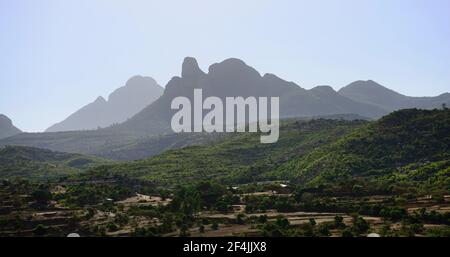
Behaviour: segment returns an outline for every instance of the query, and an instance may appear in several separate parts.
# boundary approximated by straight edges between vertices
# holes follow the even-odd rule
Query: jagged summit
[[[196,59],[192,57],[186,57],[183,62],[182,67],[182,78],[188,78],[201,76],[205,74],[199,67],[198,63]]]

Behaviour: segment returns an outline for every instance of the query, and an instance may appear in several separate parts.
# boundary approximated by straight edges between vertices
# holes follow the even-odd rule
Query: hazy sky
[[[138,74],[154,77],[163,87],[172,76],[180,74],[182,60],[186,56],[196,57],[204,71],[211,64],[230,57],[240,58],[262,73],[269,72],[307,88],[327,84],[337,89],[355,80],[372,79],[388,87],[407,95],[434,95],[450,91],[450,0],[333,0],[324,1],[205,0],[201,1],[97,0],[0,0],[0,112],[9,116],[20,129],[27,131],[41,131],[64,118],[100,95],[105,97],[115,89],[123,85],[129,77]]]

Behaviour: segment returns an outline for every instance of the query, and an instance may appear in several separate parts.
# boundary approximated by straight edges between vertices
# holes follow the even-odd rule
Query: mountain
[[[22,132],[20,130],[14,126],[11,120],[6,116],[2,114],[0,114],[0,139],[5,138],[16,135]]]
[[[272,74],[259,75],[261,74],[241,60],[233,58],[228,59],[210,66],[207,73],[203,72],[199,67],[196,59],[187,56],[182,65],[181,77],[173,77],[167,84],[163,95],[157,100],[130,119],[114,128],[123,131],[131,131],[135,133],[145,135],[162,133],[170,129],[170,119],[177,110],[171,110],[172,99],[179,96],[187,97],[193,102],[193,90],[200,87],[203,91],[203,98],[214,96],[221,98],[241,96],[246,97],[252,96],[259,97],[280,97],[280,118],[354,113],[371,118],[381,117],[386,111],[376,106],[354,101],[339,94],[330,88],[332,92],[315,89],[311,90],[306,90],[294,83],[286,81]]]
[[[302,88],[295,83],[286,81],[272,74],[261,74],[241,60],[233,58],[228,59],[210,66],[207,72],[201,71],[195,58],[187,57],[183,62],[180,76],[173,77],[167,84],[161,97],[124,122],[117,125],[97,130],[50,133],[25,133],[0,141],[0,145],[20,145],[37,147],[66,152],[89,154],[105,157],[130,160],[131,159],[148,157],[169,149],[190,145],[197,140],[208,143],[210,139],[204,140],[199,137],[184,134],[180,136],[173,136],[170,124],[171,119],[176,110],[171,110],[171,102],[175,97],[184,96],[193,100],[193,90],[200,87],[203,91],[203,98],[210,96],[216,96],[222,99],[228,96],[264,96],[268,97],[275,96],[280,97],[280,118],[330,117],[348,114],[352,114],[356,117],[366,117],[370,119],[376,119],[391,112],[395,106],[385,103],[370,101],[370,91],[367,98],[346,96],[350,89],[366,86],[358,82],[337,92],[329,86],[319,86],[309,90]],[[434,98],[419,98],[424,100],[414,102],[420,108],[431,99],[437,103],[448,94]],[[398,101],[394,99],[389,102],[393,104]],[[388,98],[380,96],[381,101]],[[97,102],[106,102],[100,98]]]
[[[435,97],[412,97],[403,95],[385,87],[371,80],[367,81],[356,81],[343,88],[338,91],[341,95],[358,102],[374,105],[389,112],[396,110],[410,108],[418,108],[427,109],[440,108],[443,104],[450,105],[450,93],[445,93]]]
[[[145,107],[161,96],[163,88],[157,84],[153,78],[139,76],[135,76],[128,80],[125,86],[119,88],[109,95],[108,101],[100,96],[93,102],[83,107],[71,115],[63,121],[52,126],[45,131],[48,132],[90,130],[106,127],[123,122],[130,118],[140,111]]]
[[[9,178],[25,178],[42,180],[46,180],[79,173],[87,168],[103,164],[112,163],[112,161],[105,159],[77,154],[71,154],[30,147],[16,146],[7,146],[0,149],[0,176],[2,179]]]

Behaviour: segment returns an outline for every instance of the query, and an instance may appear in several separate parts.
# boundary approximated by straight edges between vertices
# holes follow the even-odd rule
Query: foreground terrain
[[[157,156],[135,161],[119,162],[85,156],[60,153],[35,148],[19,147],[8,147],[1,150],[0,221],[0,236],[65,236],[71,232],[86,236],[377,236],[450,236],[450,110],[442,110],[419,110],[413,109],[397,111],[374,122],[320,119],[308,120],[287,120],[282,123],[279,143],[273,144],[259,144],[259,135],[238,133],[222,136],[204,144],[167,151]]]

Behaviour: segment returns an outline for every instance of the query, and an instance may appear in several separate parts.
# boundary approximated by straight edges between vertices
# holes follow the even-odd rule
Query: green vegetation
[[[449,109],[439,110],[420,110],[412,109],[395,112],[377,121],[344,136],[336,142],[317,148],[305,155],[296,157],[283,165],[274,172],[279,176],[310,188],[319,187],[331,194],[366,194],[387,193],[392,194],[415,193],[421,194],[430,193],[442,194],[449,191],[450,185],[450,113]]]
[[[239,184],[279,179],[283,177],[270,175],[271,171],[293,158],[304,155],[316,148],[333,142],[357,128],[363,126],[368,122],[362,121],[328,120],[321,119],[309,121],[287,121],[282,125],[279,142],[272,144],[261,144],[258,133],[237,133],[225,136],[222,140],[212,145],[193,146],[175,150],[170,150],[160,155],[148,159],[100,167],[91,171],[92,176],[112,174],[126,174],[132,177],[148,180],[158,185],[166,187],[173,187],[181,183],[193,183],[205,179],[215,180],[221,183],[232,184]]]
[[[450,180],[450,113],[449,109],[425,111],[412,109],[395,112],[375,122],[318,119],[306,121],[288,120],[283,122],[279,142],[275,144],[259,144],[259,134],[239,133],[225,135],[213,144],[185,147],[143,160],[124,162],[111,162],[97,158],[24,147],[7,147],[0,150],[0,173],[3,179],[0,185],[0,235],[60,236],[75,231],[91,236],[252,236],[357,237],[375,233],[384,236],[449,236],[450,216],[449,208]]]
[[[0,149],[0,178],[25,178],[35,180],[50,180],[81,173],[82,171],[100,164],[112,163],[112,161],[96,157],[87,156],[79,154],[74,154],[55,152],[48,150],[30,147],[18,146],[6,146]]]

